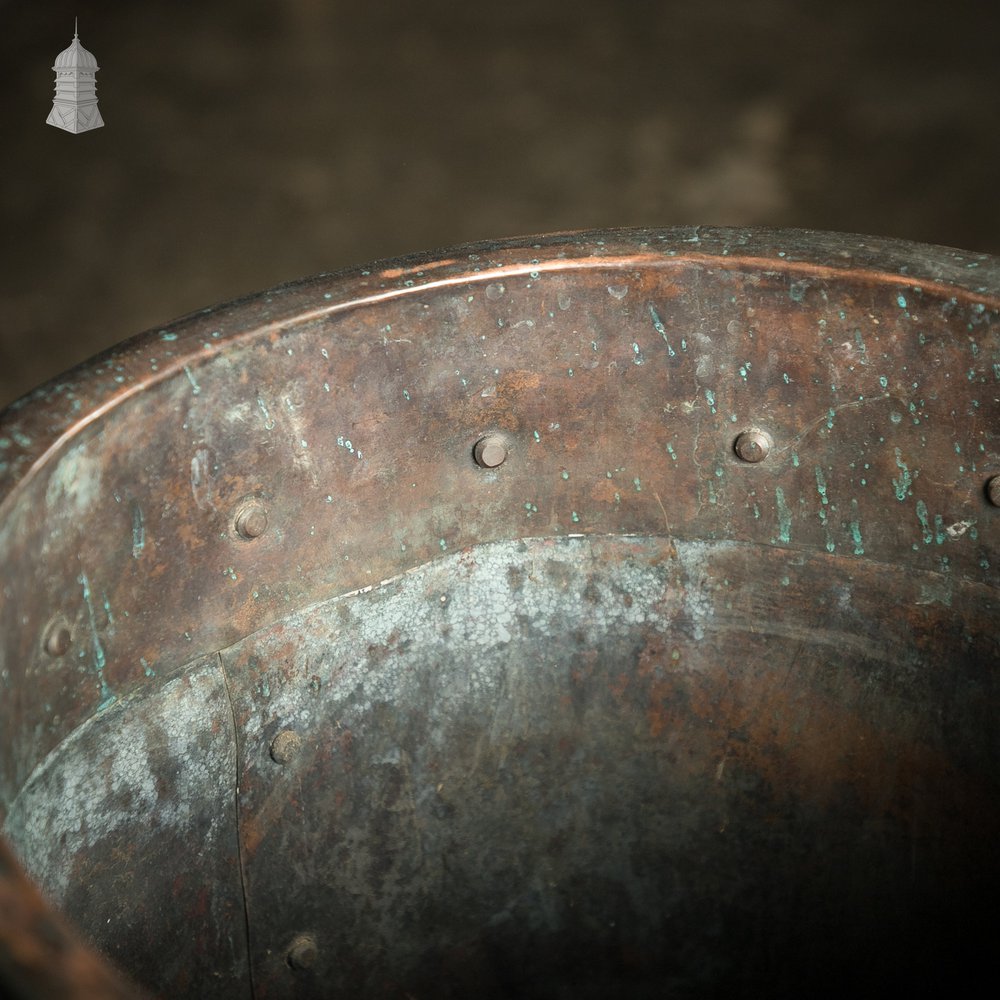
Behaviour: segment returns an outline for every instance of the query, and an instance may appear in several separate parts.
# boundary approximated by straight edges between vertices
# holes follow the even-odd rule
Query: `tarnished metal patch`
[[[238,996],[247,978],[246,935],[236,833],[235,792],[235,746],[232,712],[217,655],[192,665],[184,675],[167,682],[152,696],[116,704],[76,729],[41,763],[10,807],[3,833],[17,849],[30,875],[73,918],[91,943],[161,995],[211,997]]]

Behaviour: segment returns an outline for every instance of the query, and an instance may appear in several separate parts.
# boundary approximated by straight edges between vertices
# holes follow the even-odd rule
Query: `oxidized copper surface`
[[[889,241],[808,233],[697,229],[583,234],[471,247],[294,284],[145,333],[12,406],[0,420],[0,821],[28,871],[94,943],[154,992],[206,996],[436,996],[781,995],[882,981],[958,983],[981,967],[988,928],[977,908],[998,888],[997,517],[987,484],[1000,470],[1000,263],[988,257]]]

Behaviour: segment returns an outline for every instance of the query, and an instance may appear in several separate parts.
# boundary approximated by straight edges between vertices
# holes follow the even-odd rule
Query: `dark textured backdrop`
[[[690,223],[802,226],[876,233],[1000,252],[1000,70],[997,3],[840,0],[826,4],[772,0],[506,2],[348,2],[102,3],[97,0],[0,1],[3,265],[0,280],[0,405],[103,347],[188,311],[309,273],[466,240],[572,228]],[[106,128],[75,136],[45,125],[53,90],[52,61],[72,39],[73,15],[79,15],[81,40],[99,59],[98,92]]]

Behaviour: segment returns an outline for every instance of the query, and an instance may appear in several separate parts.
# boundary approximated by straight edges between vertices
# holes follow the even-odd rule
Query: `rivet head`
[[[276,735],[270,746],[270,757],[277,763],[283,765],[290,763],[297,755],[301,748],[301,736],[293,730],[283,730]]]
[[[995,475],[987,481],[986,488],[986,493],[990,503],[1000,508],[1000,475]]]
[[[49,627],[44,640],[44,646],[46,653],[55,658],[65,655],[69,650],[71,642],[71,631],[64,622],[56,622]]]
[[[768,456],[771,446],[771,439],[764,431],[757,429],[750,429],[739,434],[734,443],[734,450],[736,454],[742,461],[753,464],[761,462]]]
[[[253,540],[264,534],[268,526],[268,518],[267,511],[262,502],[254,499],[243,502],[237,510],[234,519],[234,525],[237,533],[245,540]]]
[[[503,464],[508,456],[508,450],[506,442],[499,435],[488,435],[477,441],[473,452],[475,461],[480,467],[490,469],[498,467]]]
[[[318,958],[318,948],[315,938],[308,934],[300,934],[293,939],[286,954],[286,962],[291,968],[299,970],[307,970],[313,968]]]

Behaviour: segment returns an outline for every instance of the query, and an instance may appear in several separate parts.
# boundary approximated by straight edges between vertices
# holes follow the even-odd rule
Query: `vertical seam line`
[[[237,857],[242,895],[250,994],[251,1000],[256,1000],[257,992],[254,974],[254,964],[251,946],[251,926],[246,876],[244,863],[239,780],[240,774],[241,747],[233,697],[221,651],[217,655],[220,670],[229,705],[232,725],[234,754],[234,770],[233,781],[236,828]]]

